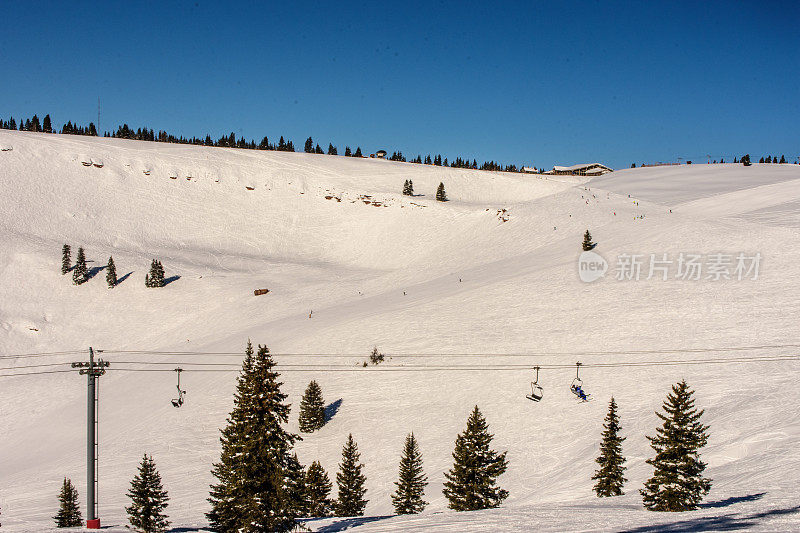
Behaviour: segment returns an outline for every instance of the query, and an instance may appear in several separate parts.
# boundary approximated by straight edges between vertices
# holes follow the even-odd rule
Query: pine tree
[[[598,497],[606,497],[623,495],[623,485],[627,480],[624,476],[625,466],[623,466],[626,460],[622,454],[622,443],[626,438],[619,436],[620,427],[617,412],[617,404],[612,396],[609,405],[609,410],[605,419],[603,437],[600,447],[600,455],[596,460],[600,467],[591,478],[597,481],[594,489]]]
[[[62,264],[61,269],[62,275],[67,273],[71,267],[71,248],[69,244],[64,244],[62,248]]]
[[[363,499],[366,493],[364,485],[366,478],[362,473],[363,464],[359,463],[360,456],[357,445],[350,433],[348,438],[342,452],[342,461],[339,465],[339,471],[336,476],[338,488],[338,499],[335,504],[336,516],[362,516],[368,500]]]
[[[375,365],[382,363],[385,359],[385,358],[384,354],[380,353],[377,348],[378,347],[374,347],[372,352],[370,354],[369,358],[371,363]]]
[[[397,514],[414,514],[422,512],[427,504],[422,498],[427,484],[427,477],[424,473],[422,459],[418,444],[412,432],[406,439],[399,467],[399,479],[395,484],[397,488],[392,497],[393,506]]]
[[[153,259],[151,263],[150,273],[146,275],[145,282],[146,287],[154,288],[163,287],[165,279],[165,274],[163,266],[159,260]]]
[[[657,433],[655,437],[647,437],[657,455],[646,462],[654,467],[654,474],[645,484],[644,489],[640,490],[644,505],[648,510],[678,512],[696,509],[703,496],[710,492],[711,480],[702,476],[707,465],[700,460],[699,451],[708,441],[707,427],[699,421],[705,411],[694,408],[693,392],[684,380],[672,387],[672,391],[668,396],[662,407],[666,414],[655,413],[663,422],[663,426],[656,429]]]
[[[312,380],[307,387],[300,404],[299,423],[299,427],[300,431],[309,433],[322,428],[325,423],[325,406],[321,389],[317,382]]]
[[[76,286],[84,283],[88,281],[88,269],[83,248],[79,247],[76,260],[76,264],[73,271],[73,282]]]
[[[292,515],[296,517],[308,516],[307,509],[308,506],[305,497],[306,493],[305,482],[305,469],[300,462],[295,452],[289,459],[285,474],[285,483],[286,497],[292,510]]]
[[[307,153],[313,153],[314,151],[314,144],[311,136],[305,142],[304,148],[304,152]]]
[[[353,156],[356,157],[363,157],[362,152],[360,146],[358,146]]]
[[[454,462],[453,468],[445,474],[446,480],[443,493],[449,501],[449,507],[457,511],[467,511],[498,507],[508,495],[508,491],[495,486],[496,479],[507,470],[506,452],[498,454],[489,447],[494,436],[488,432],[488,425],[476,405],[467,422],[466,430],[457,437],[453,454]]]
[[[408,195],[409,180],[407,179],[406,179],[403,186],[402,193],[404,195]]]
[[[117,283],[117,275],[115,265],[113,260],[113,256],[110,256],[107,266],[106,279],[109,288],[114,288]]]
[[[744,167],[745,166],[751,166],[751,163],[749,154],[745,154],[747,155],[743,156],[741,160],[740,160]]]
[[[246,531],[287,531],[294,527],[297,505],[291,499],[287,477],[291,466],[291,449],[299,437],[286,431],[282,426],[288,422],[290,406],[284,402],[287,396],[280,391],[279,374],[271,369],[276,365],[265,346],[260,346],[254,357],[252,346],[248,341],[245,359],[238,379],[233,408],[221,436],[222,451],[220,461],[213,465],[212,473],[220,482],[211,486],[210,499],[212,510],[206,514],[213,530],[223,532]]]
[[[53,518],[57,527],[80,527],[82,524],[82,517],[78,501],[78,494],[77,490],[71,482],[71,480],[65,477],[62,486],[58,499],[60,505],[58,513]]]
[[[583,251],[587,251],[591,250],[595,248],[597,244],[592,242],[592,237],[588,229],[587,229],[584,235],[582,246]]]
[[[785,155],[782,155],[780,159],[779,164],[786,164],[787,162],[785,158]]]
[[[404,184],[402,195],[412,196],[414,195],[413,188],[413,182],[410,180],[406,180]]]
[[[441,202],[447,201],[447,199],[444,186],[442,182],[441,181],[437,189],[436,196],[436,200],[439,201],[443,201]]]
[[[305,509],[307,517],[322,517],[331,516],[333,505],[330,495],[332,484],[326,472],[318,461],[314,461],[308,468],[305,478]]]
[[[129,517],[129,521],[136,530],[148,533],[163,532],[168,528],[170,523],[166,514],[163,512],[168,505],[169,497],[167,491],[163,489],[161,477],[151,456],[144,455],[137,474],[133,479],[127,495],[131,500],[131,506],[125,508]]]
[[[352,155],[352,154],[351,150],[349,146],[346,146],[344,155],[347,157],[351,157]]]

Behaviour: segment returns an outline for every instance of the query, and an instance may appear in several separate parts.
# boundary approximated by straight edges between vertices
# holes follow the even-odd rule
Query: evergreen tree
[[[304,149],[305,153],[314,153],[314,144],[311,136],[305,142]]]
[[[324,152],[320,146],[318,145],[320,144],[316,144],[314,149],[314,153],[319,154],[324,154]]]
[[[329,147],[327,153],[329,155],[338,155],[336,147],[335,147],[330,143],[329,142]]]
[[[82,517],[78,501],[78,494],[77,490],[71,482],[71,480],[65,477],[62,486],[58,499],[60,504],[58,513],[53,518],[57,527],[80,527],[82,524]]]
[[[347,157],[351,157],[352,155],[352,154],[351,150],[349,146],[346,146],[344,155]]]
[[[42,127],[42,131],[46,133],[52,133],[52,127],[51,120],[49,114],[48,114],[44,117]]]
[[[763,156],[762,156],[759,161],[759,163],[765,163],[765,160]]]
[[[582,246],[583,251],[587,251],[591,250],[595,248],[597,244],[592,242],[592,238],[590,233],[588,229],[587,229],[584,235]]]
[[[699,451],[708,441],[707,427],[699,421],[705,411],[694,408],[693,392],[684,380],[672,387],[672,391],[668,396],[662,407],[666,414],[656,413],[663,422],[663,427],[657,428],[655,437],[647,437],[657,455],[646,462],[654,467],[654,474],[645,484],[644,489],[640,490],[645,508],[655,511],[670,511],[674,512],[695,510],[702,499],[710,490],[711,480],[702,476],[707,465],[700,460]]]
[[[146,287],[154,288],[163,287],[165,279],[165,274],[163,266],[159,260],[153,259],[151,263],[150,273],[146,275],[145,283]]]
[[[338,488],[338,499],[335,504],[336,516],[362,516],[368,500],[363,499],[366,493],[364,485],[366,478],[362,473],[363,464],[359,463],[360,456],[357,445],[350,433],[342,452],[342,461],[339,465],[339,471],[336,477]]]
[[[110,256],[107,266],[106,279],[109,288],[114,288],[117,283],[117,275],[115,265],[113,260],[113,256]]]
[[[78,285],[85,283],[88,279],[88,269],[83,248],[79,247],[75,266],[73,272],[73,284]]]
[[[743,156],[741,160],[740,160],[744,167],[745,166],[751,166],[751,163],[749,154],[745,154],[747,155]]]
[[[372,352],[370,354],[369,358],[371,363],[375,365],[382,363],[385,359],[385,358],[384,354],[380,353],[377,348],[378,347],[374,347]]]
[[[161,477],[151,456],[144,455],[137,474],[133,479],[127,495],[131,500],[131,505],[125,508],[131,524],[136,530],[146,533],[165,532],[170,523],[167,516],[163,511],[168,505],[169,497],[167,491],[162,487]]]
[[[600,466],[591,479],[598,481],[594,487],[597,497],[606,497],[623,495],[623,485],[628,480],[624,477],[625,465],[625,459],[622,453],[622,443],[626,438],[619,436],[620,427],[617,412],[617,404],[612,396],[609,405],[609,410],[605,419],[603,437],[600,447],[600,456],[595,460]]]
[[[285,474],[286,492],[286,497],[292,511],[292,516],[299,517],[307,516],[307,503],[305,497],[306,492],[305,485],[305,470],[300,462],[295,452],[289,459]]]
[[[69,244],[64,244],[62,248],[62,264],[61,269],[62,275],[67,273],[71,267],[71,248]]]
[[[453,454],[454,462],[453,468],[445,474],[446,480],[443,492],[449,502],[449,507],[457,511],[467,511],[498,507],[508,495],[508,491],[495,486],[496,479],[507,470],[506,451],[499,454],[489,447],[494,436],[488,432],[488,425],[476,405],[467,422],[466,430],[457,437]]]
[[[256,531],[288,531],[294,527],[297,505],[291,498],[288,472],[292,469],[290,452],[298,436],[287,432],[282,426],[288,422],[290,406],[284,402],[287,396],[280,391],[279,374],[271,369],[276,365],[265,346],[260,346],[254,357],[252,346],[248,341],[246,354],[237,383],[234,405],[221,436],[222,449],[220,461],[213,465],[212,473],[219,482],[211,486],[209,501],[213,507],[207,516],[213,530],[221,532]]]
[[[403,191],[403,195],[413,196],[414,195],[413,186],[413,181],[410,180],[406,180],[404,184]]]
[[[362,157],[362,152],[359,145],[359,147],[357,147],[355,154],[354,152],[354,157]]]
[[[440,182],[436,192],[436,200],[439,201],[443,201],[441,202],[447,201],[447,197],[446,195],[444,186],[442,182]]]
[[[312,380],[307,387],[300,404],[299,425],[300,431],[309,433],[322,428],[325,423],[325,406],[321,389],[317,382]]]
[[[427,504],[422,498],[427,484],[427,476],[423,473],[422,458],[417,441],[412,432],[406,439],[399,467],[399,480],[394,484],[398,487],[392,497],[393,506],[397,514],[414,514],[422,512]]]
[[[330,495],[332,484],[326,472],[318,461],[314,461],[308,468],[305,478],[305,493],[304,497],[306,517],[322,517],[331,516],[333,505]]]
[[[786,164],[787,162],[785,158],[785,155],[782,155],[780,159],[779,164]]]

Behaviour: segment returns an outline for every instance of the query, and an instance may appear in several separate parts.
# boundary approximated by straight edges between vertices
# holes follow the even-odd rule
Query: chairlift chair
[[[589,396],[583,389],[583,383],[579,375],[579,370],[582,365],[582,362],[576,362],[576,377],[574,378],[570,387],[571,392],[577,396],[581,401],[586,402],[590,400]]]
[[[171,402],[174,407],[178,408],[182,406],[184,402],[184,396],[186,393],[186,391],[180,388],[180,375],[183,370],[182,368],[176,368],[175,370],[177,374],[177,382],[178,398],[172,399]]]
[[[543,397],[543,388],[538,384],[538,380],[539,366],[533,367],[536,371],[536,376],[535,380],[531,384],[531,394],[525,397],[531,400],[537,402],[541,401]]]

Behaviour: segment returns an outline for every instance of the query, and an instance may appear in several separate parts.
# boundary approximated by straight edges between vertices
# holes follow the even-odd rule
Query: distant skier
[[[311,317],[312,318],[313,313],[313,309],[312,309],[309,314],[308,316],[310,320]]]

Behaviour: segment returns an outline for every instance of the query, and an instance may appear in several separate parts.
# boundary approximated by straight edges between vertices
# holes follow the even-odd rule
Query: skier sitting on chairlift
[[[574,393],[583,401],[588,401],[588,398],[584,391],[583,391],[581,386],[575,386],[574,389]]]

